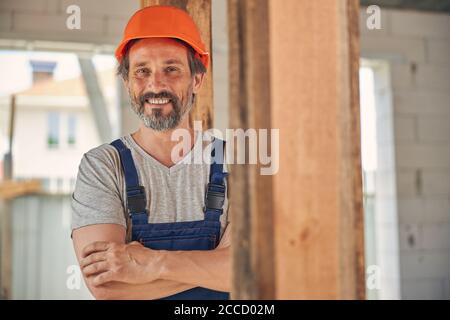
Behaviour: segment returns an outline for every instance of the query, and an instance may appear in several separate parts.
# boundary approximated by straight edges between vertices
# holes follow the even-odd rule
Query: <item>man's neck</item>
[[[181,129],[187,130],[189,132],[191,145],[189,149],[186,153],[181,155],[181,159],[185,157],[188,152],[192,149],[195,142],[194,139],[194,131],[190,125],[188,117],[184,119],[177,128],[165,131],[156,131],[146,127],[142,123],[138,130],[132,136],[136,143],[145,151],[154,158],[167,167],[171,167],[175,164],[172,160],[171,154],[173,149],[181,141],[172,141],[172,134],[174,130]]]

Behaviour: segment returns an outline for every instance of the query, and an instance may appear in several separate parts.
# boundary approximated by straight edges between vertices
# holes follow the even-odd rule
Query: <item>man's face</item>
[[[141,39],[132,46],[129,52],[129,72],[128,79],[125,83],[128,89],[133,109],[138,115],[146,127],[159,131],[167,130],[176,128],[185,115],[190,111],[193,101],[193,94],[197,93],[200,88],[204,75],[191,76],[188,60],[188,49],[182,44],[172,39],[164,38]]]

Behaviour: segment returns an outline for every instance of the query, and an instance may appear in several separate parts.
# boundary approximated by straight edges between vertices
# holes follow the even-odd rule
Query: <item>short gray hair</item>
[[[173,39],[184,45],[188,50],[188,61],[192,77],[198,74],[203,74],[207,71],[205,67],[201,61],[196,55],[196,53],[194,49],[184,41],[177,39]],[[123,80],[128,80],[129,70],[129,51],[133,45],[142,39],[134,39],[129,41],[126,45],[124,49],[124,54],[122,59],[117,68],[117,75],[121,76]]]

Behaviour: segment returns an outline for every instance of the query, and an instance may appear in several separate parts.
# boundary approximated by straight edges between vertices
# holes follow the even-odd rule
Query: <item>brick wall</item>
[[[366,28],[366,19],[368,15],[362,7],[361,14],[361,48],[363,57],[390,61],[393,107],[393,120],[395,143],[395,157],[400,255],[401,299],[422,298],[450,299],[450,15],[446,14],[382,9],[382,29],[371,31]]]
[[[46,40],[53,41],[84,42],[116,45],[120,39],[125,25],[132,13],[140,7],[140,0],[98,0],[94,1],[90,0],[1,0],[0,5],[0,39]],[[66,26],[66,21],[69,15],[66,11],[69,5],[78,5],[81,10],[81,30],[69,30]]]

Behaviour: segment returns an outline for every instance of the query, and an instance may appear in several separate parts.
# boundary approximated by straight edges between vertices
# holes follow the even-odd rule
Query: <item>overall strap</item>
[[[131,153],[130,148],[129,150],[119,138],[111,143],[112,146],[116,148],[119,154],[125,178],[127,199],[127,207],[129,215],[132,221],[133,225],[140,224],[148,224],[148,217],[146,209],[146,201],[145,188],[139,184],[139,180],[137,172]]]
[[[205,198],[205,205],[204,209],[205,215],[205,220],[219,221],[220,217],[223,212],[223,206],[226,193],[225,178],[228,174],[223,169],[225,146],[225,141],[215,138],[213,142],[213,146],[211,152],[211,161],[209,183],[208,182]]]

